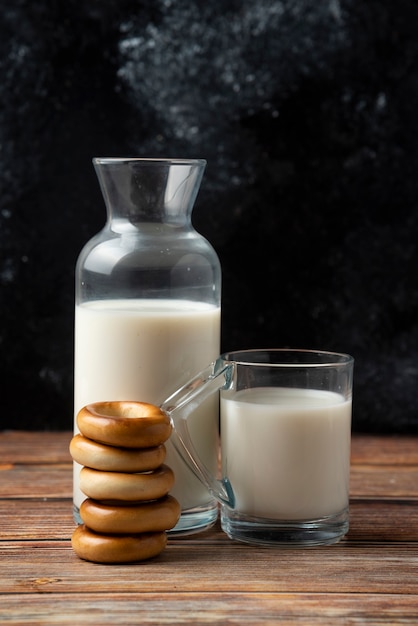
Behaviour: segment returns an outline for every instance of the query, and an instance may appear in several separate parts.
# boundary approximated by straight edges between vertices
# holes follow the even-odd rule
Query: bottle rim
[[[202,166],[207,164],[206,159],[198,158],[189,159],[187,158],[160,158],[158,157],[154,158],[132,157],[94,157],[92,160],[94,165],[117,165],[133,163],[144,165],[176,165],[189,166],[198,165]]]

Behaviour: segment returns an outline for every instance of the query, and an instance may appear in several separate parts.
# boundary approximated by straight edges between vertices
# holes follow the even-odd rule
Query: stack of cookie
[[[120,563],[144,560],[157,555],[165,548],[167,540],[166,531],[174,527],[180,516],[180,505],[169,493],[174,483],[174,473],[164,462],[166,453],[164,443],[171,434],[170,419],[157,407],[148,403],[117,401],[95,403],[82,408],[77,417],[77,425],[80,433],[74,436],[70,444],[70,452],[74,460],[82,466],[80,474],[80,489],[87,496],[80,508],[80,514],[83,524],[77,527],[72,536],[72,548],[81,559],[100,563]]]

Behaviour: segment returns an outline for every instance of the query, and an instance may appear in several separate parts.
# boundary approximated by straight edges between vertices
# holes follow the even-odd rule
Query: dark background
[[[0,1],[0,332],[1,428],[71,429],[72,420],[73,293],[75,260],[83,244],[102,227],[106,212],[90,159],[94,156],[202,157],[209,161],[193,215],[196,228],[210,240],[220,256],[223,269],[223,349],[290,346],[346,351],[356,358],[354,428],[359,431],[418,432],[418,276],[417,272],[418,202],[418,3],[414,0],[246,0],[242,1],[186,0],[16,1],[12,4]]]

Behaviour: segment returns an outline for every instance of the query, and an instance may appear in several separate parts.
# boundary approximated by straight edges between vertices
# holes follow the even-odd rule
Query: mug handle
[[[171,440],[175,448],[187,465],[220,503],[234,509],[235,499],[231,485],[227,479],[217,479],[202,461],[197,453],[188,429],[188,417],[203,401],[214,393],[230,387],[233,377],[234,366],[232,362],[226,363],[220,356],[216,361],[203,370],[187,383],[176,391],[160,405],[160,409],[165,412],[170,419],[173,429]]]

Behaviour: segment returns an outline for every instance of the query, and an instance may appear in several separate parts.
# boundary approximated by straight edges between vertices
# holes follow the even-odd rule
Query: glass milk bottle
[[[86,404],[98,401],[135,400],[159,405],[172,393],[218,356],[220,349],[220,319],[221,273],[219,260],[213,248],[192,226],[191,215],[206,163],[202,160],[119,158],[95,158],[93,162],[106,204],[107,220],[103,229],[85,245],[78,259],[76,273],[74,394],[74,415]],[[168,441],[166,463],[174,470],[176,481],[171,493],[181,504],[183,514],[172,532],[187,533],[202,530],[213,524],[217,516],[217,503]],[[218,404],[210,400],[195,410],[191,421],[195,442],[201,455],[211,465],[218,434]],[[79,488],[79,465],[74,462],[74,516],[80,524],[79,507],[85,497]]]

